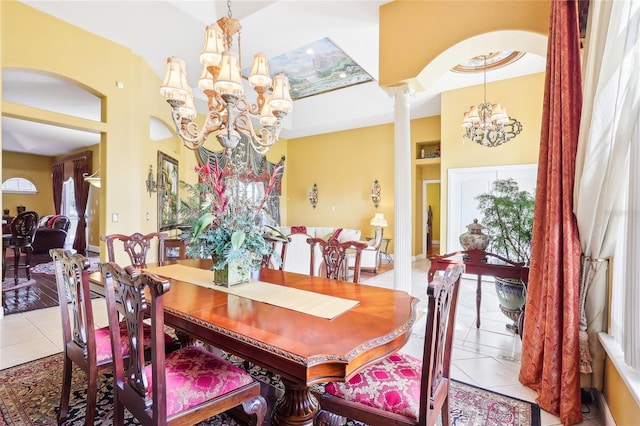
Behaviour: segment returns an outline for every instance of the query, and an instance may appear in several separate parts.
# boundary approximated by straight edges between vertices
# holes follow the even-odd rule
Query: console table
[[[387,260],[387,263],[392,263],[393,259],[389,253],[388,250],[388,246],[391,240],[391,238],[382,238],[380,249],[380,261],[382,261],[383,257]],[[375,239],[374,237],[366,237],[366,240],[369,241]]]
[[[461,263],[465,265],[465,273],[473,274],[477,274],[476,304],[477,314],[476,327],[480,327],[481,285],[481,280],[482,276],[487,276],[518,279],[522,280],[526,288],[528,281],[529,268],[520,263],[516,263],[509,260],[498,255],[480,250],[471,250],[467,251],[459,251],[439,256],[428,257],[431,263],[428,275],[429,283],[434,278],[436,271],[442,271],[452,264]],[[518,334],[522,324],[518,324]]]

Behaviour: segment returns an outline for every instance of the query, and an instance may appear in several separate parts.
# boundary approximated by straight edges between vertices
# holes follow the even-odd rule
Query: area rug
[[[38,264],[31,268],[32,273],[42,274],[53,275],[55,274],[53,265],[53,261],[50,262]],[[90,262],[90,266],[89,271],[90,273],[98,271],[98,265],[100,261],[100,256],[92,256],[88,258]]]
[[[0,371],[0,426],[16,426],[55,425],[59,399],[62,373],[62,354],[57,354],[42,359]],[[540,410],[537,405],[458,382],[453,382],[451,387],[452,425],[467,426],[493,425],[498,426],[540,426]],[[73,376],[70,414],[66,426],[84,425],[84,419],[86,395],[84,374],[76,369]],[[112,425],[112,378],[107,375],[100,377],[95,425]],[[283,389],[279,377],[253,365],[248,371],[257,379]],[[231,417],[223,414],[199,424],[199,426],[240,425]],[[244,367],[242,360],[236,357],[227,357],[234,363]],[[129,425],[139,424],[134,420],[128,417],[124,424]],[[347,425],[355,426],[361,424],[348,420]]]

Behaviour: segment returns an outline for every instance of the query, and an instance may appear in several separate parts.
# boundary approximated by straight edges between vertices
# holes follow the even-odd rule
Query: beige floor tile
[[[2,352],[4,352],[4,348],[41,337],[41,333],[39,329],[32,324],[28,319],[21,315],[17,316],[10,315],[1,320],[0,321],[0,348],[2,348]]]
[[[4,369],[60,352],[60,349],[55,346],[51,341],[45,337],[40,337],[35,339],[9,346],[3,347],[0,356],[0,369]]]
[[[474,382],[483,387],[504,386],[509,385],[518,384],[518,378],[511,369],[507,368],[496,359],[489,357],[474,358],[461,360],[456,360],[452,361],[456,366],[462,370],[474,380]]]

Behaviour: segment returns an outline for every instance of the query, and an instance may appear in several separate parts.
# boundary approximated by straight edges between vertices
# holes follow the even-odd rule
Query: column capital
[[[385,87],[385,91],[391,96],[395,97],[403,95],[411,95],[416,92],[411,88],[409,84],[405,83],[398,83],[400,84]]]

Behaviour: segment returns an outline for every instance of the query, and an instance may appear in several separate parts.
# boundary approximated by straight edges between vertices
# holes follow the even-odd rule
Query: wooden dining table
[[[327,296],[356,301],[354,306],[332,318],[326,318],[232,294],[223,289],[210,288],[188,282],[188,276],[170,278],[170,291],[164,295],[165,323],[179,331],[264,368],[280,376],[285,388],[283,395],[276,402],[272,419],[273,425],[311,425],[319,408],[317,399],[310,392],[310,385],[325,382],[346,380],[362,369],[399,350],[408,341],[413,323],[416,319],[418,299],[401,291],[269,269],[262,269],[253,275],[253,280]],[[164,265],[178,264],[194,268],[211,269],[211,260],[201,259],[166,261]],[[93,273],[90,277],[93,292],[103,293],[103,280],[100,273]]]

